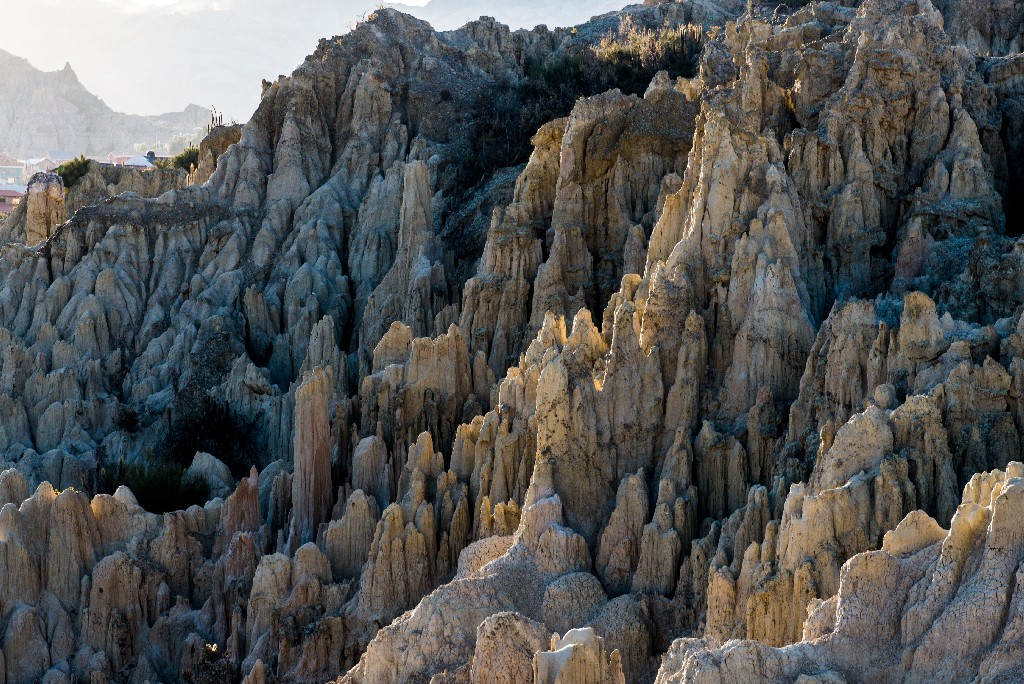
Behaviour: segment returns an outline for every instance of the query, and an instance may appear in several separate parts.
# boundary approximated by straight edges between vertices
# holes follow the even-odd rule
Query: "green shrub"
[[[186,509],[193,504],[204,505],[208,498],[208,488],[204,482],[185,476],[186,470],[172,463],[153,464],[146,466],[137,463],[122,466],[120,476],[113,485],[112,490],[123,484],[130,489],[142,507],[151,513],[161,513]]]
[[[168,159],[158,160],[155,165],[160,168],[180,168],[190,173],[199,163],[199,148],[193,145],[189,145],[184,151]]]
[[[89,167],[89,161],[84,155],[80,155],[79,157],[58,166],[56,173],[61,176],[66,190],[69,190],[83,177],[87,174]]]

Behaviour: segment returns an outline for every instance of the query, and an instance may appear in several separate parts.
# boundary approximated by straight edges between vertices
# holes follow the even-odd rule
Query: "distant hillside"
[[[69,64],[59,71],[45,72],[35,68],[26,60],[0,50],[0,149],[20,158],[43,156],[51,151],[99,155],[112,151],[130,151],[138,142],[150,145],[168,142],[177,135],[194,133],[209,122],[210,111],[192,104],[185,111],[154,116],[129,115],[116,112],[83,86]]]
[[[247,121],[259,103],[261,81],[289,73],[301,63],[321,38],[344,33],[361,15],[373,10],[380,0],[243,0],[182,0],[147,4],[147,11],[126,11],[134,3],[99,0],[39,0],[10,4],[19,30],[3,37],[2,47],[48,69],[57,69],[69,60],[87,86],[117,110],[149,114],[173,111],[192,101],[227,113],[228,120]],[[133,41],[143,41],[138,50],[126,46]],[[81,26],[88,26],[88,40],[83,40]],[[59,16],[53,17],[53,7],[59,7]],[[154,44],[168,48],[151,49]]]
[[[147,3],[147,11],[125,11],[134,3],[99,0],[38,0],[6,3],[4,18],[19,28],[4,35],[3,48],[49,70],[58,69],[69,60],[88,87],[117,110],[149,114],[176,109],[190,102],[216,106],[231,120],[247,121],[259,103],[261,81],[291,73],[317,44],[319,39],[344,34],[380,5],[381,0],[201,0],[164,0]],[[498,3],[491,0],[435,0],[426,5],[400,8],[448,31],[482,15],[492,16],[514,28],[578,24],[597,14],[601,14],[638,0],[579,0],[564,3],[518,0]],[[144,40],[142,49],[124,48],[126,40]],[[150,40],[174,49],[149,49]],[[88,40],[82,40],[82,26],[88,26]]]
[[[548,0],[432,0],[422,7],[405,5],[398,3],[387,3],[392,7],[426,20],[439,30],[452,30],[482,16],[490,16],[514,28],[531,28],[541,23],[551,27],[578,25],[595,16],[620,9],[631,2],[627,0],[590,0],[584,2],[553,3]]]

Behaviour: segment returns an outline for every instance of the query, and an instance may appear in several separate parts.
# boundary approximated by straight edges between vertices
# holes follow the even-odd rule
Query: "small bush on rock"
[[[178,168],[190,172],[199,165],[199,148],[193,145],[191,145],[182,152],[170,158],[156,161],[156,167],[165,169]]]
[[[83,177],[88,173],[90,161],[83,155],[80,156],[57,167],[56,172],[62,178],[65,188],[69,190]]]

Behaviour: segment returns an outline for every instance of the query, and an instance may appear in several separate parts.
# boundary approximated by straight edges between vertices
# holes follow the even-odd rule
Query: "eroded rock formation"
[[[247,681],[454,682],[949,681],[1017,677],[1018,494],[1024,438],[1024,257],[1014,193],[1020,193],[1020,21],[1013,8],[920,0],[865,0],[782,9],[753,3],[722,22],[723,7],[691,2],[634,7],[573,30],[511,31],[486,18],[446,34],[392,10],[381,10],[348,36],[327,41],[291,76],[269,84],[253,121],[204,152],[201,186],[178,187],[153,199],[131,193],[63,215],[39,183],[36,212],[5,224],[0,258],[0,564],[0,661],[7,681],[178,681],[237,676]],[[479,175],[489,133],[480,103],[595,55],[594,42],[677,28],[700,36],[701,55],[690,77],[659,72],[641,95],[612,91],[581,98],[534,133],[528,163]],[[174,499],[157,514],[143,510],[158,490],[192,496],[198,484],[203,504]],[[684,27],[688,22],[725,24],[713,32]]]

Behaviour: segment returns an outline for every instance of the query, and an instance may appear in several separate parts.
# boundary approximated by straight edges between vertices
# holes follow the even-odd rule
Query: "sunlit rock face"
[[[331,681],[358,683],[1003,681],[1019,679],[1020,488],[1024,473],[1024,249],[1014,215],[1021,179],[1019,21],[1012,6],[870,0],[726,10],[696,2],[635,7],[572,30],[511,31],[487,18],[446,34],[393,10],[380,10],[345,37],[324,41],[293,75],[268,84],[253,121],[204,143],[199,172],[149,179],[94,169],[66,194],[59,177],[40,177],[0,235],[0,681]],[[566,98],[562,112],[537,85],[571,88],[629,42],[654,38],[700,47],[691,72],[665,58],[639,72],[616,66],[621,82],[645,74],[640,95],[613,90]],[[501,93],[551,115],[529,131],[532,155],[494,156]],[[706,33],[685,24],[722,24]]]

